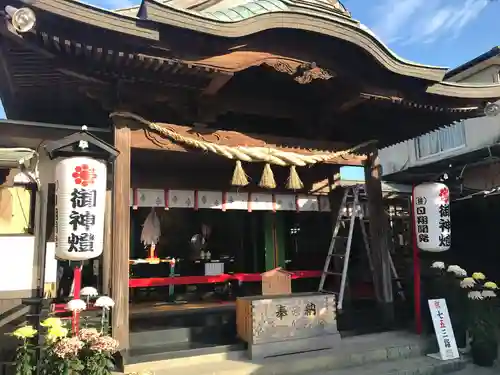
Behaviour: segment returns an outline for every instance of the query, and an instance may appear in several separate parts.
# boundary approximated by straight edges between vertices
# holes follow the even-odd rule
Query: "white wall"
[[[3,253],[3,258],[0,264],[0,292],[11,291],[23,291],[35,289],[37,283],[35,270],[37,263],[37,258],[35,248],[35,237],[32,235],[17,235],[15,236],[0,236],[0,249]],[[54,182],[54,170],[55,162],[50,160],[46,154],[40,155],[39,172],[42,189],[48,189],[48,184]],[[45,283],[55,283],[57,275],[57,262],[55,258],[55,246],[54,242],[49,242],[46,249],[47,253],[46,260]],[[25,179],[22,174],[15,177],[15,182],[21,182]]]
[[[416,149],[416,139],[412,139],[380,150],[379,154],[383,170],[383,175],[387,175],[401,171],[406,169],[431,163],[454,156],[470,152],[497,143],[500,139],[500,116],[494,117],[485,117],[470,119],[464,121],[465,131],[465,147],[443,152],[420,159],[417,158]]]
[[[383,170],[383,175],[387,175],[401,171],[413,167],[420,166],[458,155],[466,153],[492,145],[500,140],[500,116],[494,117],[484,117],[467,120],[464,121],[465,129],[465,147],[443,152],[420,159],[417,158],[416,149],[416,143],[415,139],[410,140],[382,149],[379,153]],[[457,74],[449,80],[453,82],[461,82],[483,84],[499,84],[500,56],[496,55]]]
[[[35,270],[37,266],[38,261],[35,250],[35,240],[34,236],[0,236],[0,249],[9,256],[4,256],[2,262],[0,262],[0,292],[11,291],[25,291],[35,289],[37,283]],[[47,252],[45,272],[45,283],[55,283],[57,275],[57,262],[54,255],[55,246],[52,241],[47,244]]]

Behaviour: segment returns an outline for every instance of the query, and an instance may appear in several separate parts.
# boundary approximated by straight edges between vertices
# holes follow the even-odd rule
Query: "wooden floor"
[[[235,302],[231,301],[223,301],[219,302],[200,302],[176,303],[160,302],[156,303],[148,302],[132,304],[130,306],[130,315],[141,315],[153,313],[163,313],[190,312],[208,310],[214,311],[215,310],[224,310],[235,309]]]

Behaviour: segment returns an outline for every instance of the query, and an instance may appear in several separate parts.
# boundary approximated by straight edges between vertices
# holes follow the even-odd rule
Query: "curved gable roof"
[[[500,97],[500,85],[484,87],[472,84],[464,85],[448,85],[445,79],[446,68],[424,65],[402,59],[381,42],[371,31],[340,9],[325,0],[154,0],[143,0],[141,6],[114,11],[110,11],[74,0],[38,0],[29,6],[35,9],[49,12],[53,15],[75,21],[75,25],[82,24],[115,34],[124,34],[139,37],[150,45],[161,44],[160,33],[163,25],[204,34],[228,40],[235,38],[255,35],[267,30],[278,29],[300,30],[306,32],[310,37],[316,35],[329,37],[350,44],[372,57],[374,61],[388,71],[400,76],[422,80],[423,86],[430,86],[425,90],[430,94],[461,98],[491,98]],[[141,17],[130,15],[139,8]],[[235,6],[222,9],[226,6]]]
[[[184,9],[199,11],[203,11],[209,13],[226,10],[249,3],[249,0],[158,0],[158,2],[168,6]],[[350,17],[350,13],[340,1],[336,0],[295,0],[299,3],[302,3],[318,7],[321,7],[334,12],[338,12],[346,16]],[[140,5],[113,10],[115,12],[122,15],[137,17],[140,10]]]

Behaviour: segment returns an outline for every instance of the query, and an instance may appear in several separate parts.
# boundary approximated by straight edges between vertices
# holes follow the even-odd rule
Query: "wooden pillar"
[[[377,288],[381,306],[385,320],[388,325],[392,324],[394,317],[392,278],[390,265],[389,248],[389,225],[386,217],[383,200],[382,189],[382,179],[380,161],[378,155],[378,151],[375,147],[369,153],[364,167],[365,173],[366,189],[368,197],[369,219],[370,226],[371,250],[375,274],[375,288]]]
[[[112,327],[113,337],[119,341],[122,354],[129,349],[129,266],[130,244],[130,192],[131,180],[130,176],[131,162],[131,143],[130,130],[125,123],[119,123],[115,125],[114,141],[115,148],[120,152],[115,162],[113,190],[114,189],[112,228],[113,228],[112,239],[112,254],[111,295],[115,302],[115,306],[112,316]]]

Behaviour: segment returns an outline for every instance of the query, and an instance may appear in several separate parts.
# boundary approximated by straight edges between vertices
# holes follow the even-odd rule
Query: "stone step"
[[[425,342],[413,334],[398,332],[366,335],[344,338],[331,349],[268,358],[257,361],[246,360],[246,353],[242,351],[204,355],[194,357],[160,360],[157,356],[155,361],[125,365],[125,373],[139,373],[146,370],[153,371],[155,375],[163,375],[182,372],[183,375],[279,375],[302,374],[342,369],[404,359],[421,357],[425,349]]]
[[[157,367],[168,363],[170,366],[175,360],[182,359],[185,361],[191,358],[202,358],[209,359],[209,362],[215,362],[225,360],[229,354],[238,358],[245,358],[244,344],[238,343],[221,343],[218,345],[213,345],[201,343],[186,342],[184,343],[164,344],[159,346],[153,346],[131,349],[125,362],[127,367],[133,366],[141,368],[145,366],[152,365]]]
[[[220,326],[209,326],[185,327],[162,329],[155,329],[139,332],[130,332],[130,344],[132,349],[136,349],[140,348],[192,342],[200,342],[214,340],[223,338],[224,336],[226,326],[218,325]],[[236,332],[232,334],[235,336]]]
[[[310,373],[306,375],[396,375],[433,375],[453,373],[465,369],[467,362],[465,359],[461,359],[446,361],[441,361],[425,356],[414,358],[406,358],[397,360],[365,365],[352,368],[337,370],[332,370],[319,373]],[[163,375],[161,372],[154,375]]]

